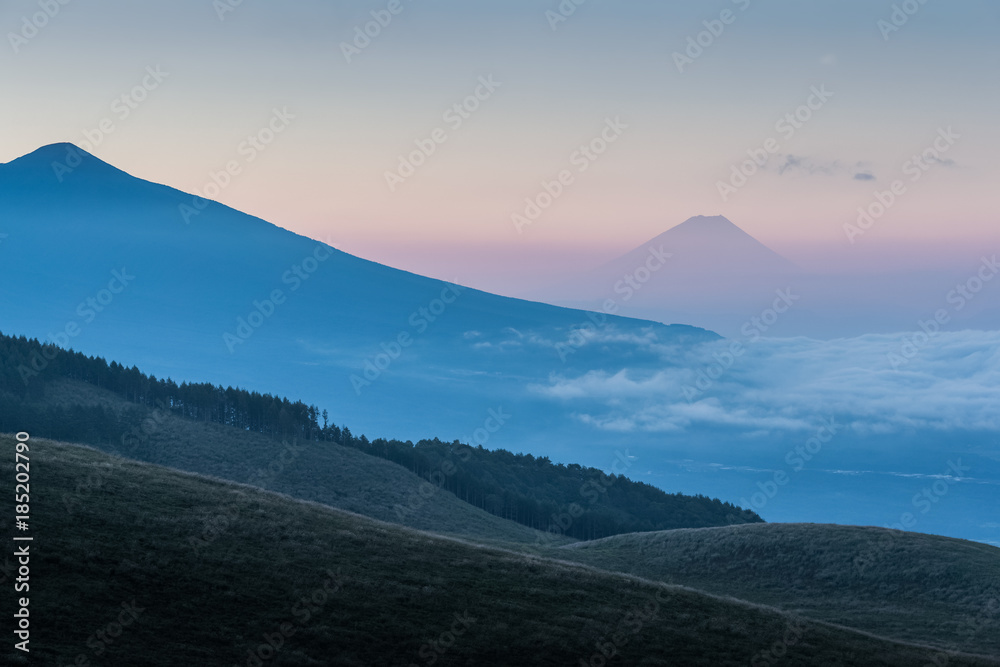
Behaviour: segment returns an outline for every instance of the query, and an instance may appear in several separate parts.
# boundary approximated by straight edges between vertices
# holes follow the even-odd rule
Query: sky
[[[205,196],[360,256],[428,275],[507,293],[609,260],[694,215],[724,215],[765,244],[802,264],[856,272],[965,262],[996,240],[1000,143],[998,82],[1000,3],[968,0],[844,0],[822,2],[739,0],[688,2],[381,0],[363,2],[188,0],[160,3],[11,0],[0,5],[0,75],[6,104],[0,105],[0,163],[47,144],[68,140],[134,175]],[[852,234],[860,209],[875,213],[860,234]]]

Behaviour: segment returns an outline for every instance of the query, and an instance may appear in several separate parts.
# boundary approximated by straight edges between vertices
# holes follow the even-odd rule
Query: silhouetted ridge
[[[62,142],[43,146],[30,153],[4,164],[0,164],[0,181],[23,184],[28,192],[38,191],[44,186],[55,184],[59,186],[81,186],[92,187],[99,184],[135,178],[125,172],[71,143]],[[147,183],[139,179],[133,179],[141,183]]]

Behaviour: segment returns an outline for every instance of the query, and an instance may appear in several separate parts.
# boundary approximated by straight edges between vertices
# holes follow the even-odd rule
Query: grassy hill
[[[406,526],[490,542],[563,544],[573,541],[568,538],[547,535],[517,523],[494,516],[467,503],[395,463],[329,442],[279,442],[260,434],[223,425],[186,419],[161,411],[141,409],[145,416],[136,436],[123,441],[96,445],[103,450],[140,460],[269,489]],[[79,381],[59,381],[47,386],[45,401],[54,405],[102,406],[118,413],[139,409],[112,393]]]
[[[689,529],[618,536],[556,548],[563,557],[613,571],[624,572],[655,580],[669,581],[778,607],[796,613],[904,640],[932,643],[945,648],[1000,656],[1000,549],[984,544],[944,537],[879,528],[813,524],[752,524],[719,528]]]
[[[925,665],[938,656],[932,649],[888,640],[765,607],[573,563],[548,560],[417,531],[251,487],[115,458],[93,449],[31,439],[31,572],[32,664],[199,665],[604,665],[600,650],[615,654],[608,664],[635,665]],[[998,661],[952,653],[947,665],[997,665]],[[28,664],[9,644],[4,650],[8,664]],[[13,439],[0,436],[0,450],[12,454]],[[1,510],[13,515],[13,496],[5,495]]]

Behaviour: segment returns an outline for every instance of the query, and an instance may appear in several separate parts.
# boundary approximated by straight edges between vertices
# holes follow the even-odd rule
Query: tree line
[[[552,463],[549,458],[431,439],[414,442],[355,436],[348,427],[330,423],[327,410],[269,394],[206,383],[179,383],[145,374],[136,368],[28,339],[0,334],[0,431],[30,430],[33,435],[94,444],[114,444],[134,433],[155,409],[183,418],[221,424],[276,439],[340,444],[400,464],[434,485],[487,512],[534,528],[580,539],[592,539],[621,533],[763,521],[753,512],[703,495],[668,494],[657,487],[593,468]],[[133,405],[134,409],[116,411],[106,406],[58,405],[46,399],[46,390],[60,380],[75,380],[108,391]],[[416,511],[403,506],[397,512]]]

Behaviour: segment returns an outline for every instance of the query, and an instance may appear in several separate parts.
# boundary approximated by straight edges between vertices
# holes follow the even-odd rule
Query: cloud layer
[[[656,370],[645,365],[577,374],[557,374],[530,387],[534,393],[552,400],[580,406],[577,416],[582,422],[613,431],[679,432],[703,426],[732,427],[764,432],[807,432],[832,415],[860,435],[897,433],[916,429],[942,431],[961,430],[1000,431],[1000,331],[939,333],[928,340],[919,334],[875,335],[821,342],[804,338],[759,340],[736,348],[730,339],[704,344],[684,353],[674,346],[660,348],[650,340],[633,341],[660,355],[663,362]],[[600,344],[600,333],[591,335],[587,344]]]

